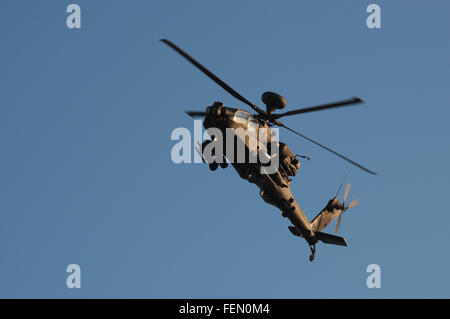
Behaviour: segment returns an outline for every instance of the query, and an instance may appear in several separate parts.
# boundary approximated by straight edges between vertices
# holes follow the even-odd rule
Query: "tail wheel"
[[[215,171],[218,167],[220,165],[216,162],[209,164],[209,167],[211,171]]]
[[[316,251],[315,244],[311,245],[310,246],[311,253],[309,258],[310,262],[313,262],[315,255]]]

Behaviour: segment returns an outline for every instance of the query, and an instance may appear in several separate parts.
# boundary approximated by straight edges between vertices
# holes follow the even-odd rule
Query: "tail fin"
[[[342,203],[338,200],[337,196],[330,200],[327,204],[325,208],[316,216],[312,222],[313,227],[314,231],[321,231],[333,221],[337,217],[339,217],[335,229],[335,233],[337,233],[339,226],[341,221],[342,213],[353,207],[358,205],[359,201],[356,199],[347,205],[346,204],[347,197],[351,186],[348,182],[345,192]]]
[[[342,205],[337,198],[337,196],[329,201],[324,209],[313,219],[312,224],[314,231],[319,232],[321,231],[331,223],[342,211],[341,206],[342,208]]]
[[[338,245],[343,246],[347,246],[347,242],[346,241],[343,237],[337,236],[330,234],[317,231],[315,234],[315,235],[318,239],[319,240],[325,243],[330,244]]]

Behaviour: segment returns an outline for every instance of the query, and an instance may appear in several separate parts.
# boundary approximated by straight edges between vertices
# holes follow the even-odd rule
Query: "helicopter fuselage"
[[[192,57],[172,42],[166,39],[160,39],[232,96],[254,110],[257,114],[253,115],[246,111],[227,107],[218,102],[207,108],[206,112],[200,111],[185,111],[190,117],[205,117],[203,125],[207,130],[212,140],[203,142],[200,153],[204,161],[208,162],[211,170],[215,170],[220,166],[225,168],[228,164],[225,159],[229,160],[241,177],[257,185],[260,189],[260,194],[264,200],[280,209],[284,217],[288,217],[294,226],[288,226],[293,235],[305,238],[311,249],[310,261],[313,261],[315,253],[315,244],[319,240],[325,243],[344,246],[348,245],[344,238],[321,232],[324,228],[339,215],[335,233],[339,227],[342,213],[357,204],[357,199],[345,207],[344,203],[349,190],[347,190],[342,204],[335,196],[319,214],[310,222],[292,195],[289,185],[291,181],[289,176],[295,176],[299,168],[299,161],[286,144],[279,142],[276,147],[277,153],[273,153],[272,132],[269,127],[274,125],[285,129],[335,155],[368,173],[375,175],[377,174],[352,160],[295,130],[284,125],[279,119],[284,117],[364,103],[360,98],[354,97],[344,100],[303,108],[299,108],[282,113],[274,112],[285,108],[287,103],[284,97],[276,93],[267,91],[262,94],[261,98],[266,107],[265,111],[245,98]],[[263,159],[267,159],[271,162],[276,161],[275,169],[271,166],[267,168]],[[230,129],[234,131],[232,144],[227,134]],[[221,152],[216,152],[216,141],[223,143],[218,148]],[[244,151],[240,151],[236,148],[237,144],[242,144]],[[266,132],[261,136],[260,131]],[[233,145],[230,149],[229,144]]]
[[[206,109],[207,115],[204,120],[203,125],[207,131],[212,128],[218,129],[222,133],[223,145],[226,145],[226,139],[230,137],[226,133],[227,128],[236,131],[240,129],[246,133],[245,135],[235,133],[236,139],[233,150],[224,147],[223,154],[228,160],[242,178],[256,185],[260,188],[260,195],[266,202],[278,208],[282,213],[283,217],[287,217],[295,227],[301,235],[311,246],[317,242],[317,238],[315,238],[312,224],[308,219],[298,203],[293,196],[289,186],[291,181],[281,165],[278,165],[278,169],[274,172],[268,172],[264,170],[264,166],[261,161],[249,162],[248,155],[252,152],[265,153],[269,156],[279,156],[278,160],[282,161],[283,153],[278,152],[274,155],[270,146],[273,136],[273,134],[268,124],[264,121],[259,119],[247,111],[222,106],[218,101]],[[246,160],[248,161],[241,162],[236,159],[237,150],[239,143],[245,144]],[[261,135],[257,134],[263,129],[267,130],[265,134]],[[217,137],[211,136],[212,140]],[[262,135],[264,140],[259,139]]]

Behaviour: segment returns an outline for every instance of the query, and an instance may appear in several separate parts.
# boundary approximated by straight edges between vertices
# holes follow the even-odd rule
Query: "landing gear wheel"
[[[209,167],[211,171],[215,171],[218,167],[220,165],[216,162],[209,164]]]
[[[313,254],[311,254],[309,258],[310,262],[313,262],[315,255]]]
[[[221,168],[227,168],[228,164],[224,159],[224,162],[220,163]]]

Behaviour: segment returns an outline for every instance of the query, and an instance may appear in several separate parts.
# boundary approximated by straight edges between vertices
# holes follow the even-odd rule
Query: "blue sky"
[[[0,297],[87,298],[95,297],[180,298],[226,297],[285,298],[333,298],[450,297],[449,215],[447,205],[450,171],[448,78],[450,69],[450,48],[448,38],[450,5],[443,1],[220,1],[75,1],[82,9],[82,29],[70,30],[65,25],[67,1],[4,1],[0,2],[1,73],[0,116]],[[241,179],[231,168],[211,172],[202,164],[175,165],[170,157],[172,129],[179,127],[193,128],[193,121],[182,112],[186,109],[202,109],[218,100],[231,107],[245,107],[159,41],[166,37],[181,46],[248,99],[261,106],[260,95],[269,89],[285,96],[291,109],[357,96],[368,102],[362,106],[286,118],[285,124],[329,146],[380,173],[373,177],[286,131],[281,131],[281,138],[296,153],[310,155],[292,184],[292,191],[309,218],[313,217],[335,193],[350,168],[351,198],[359,197],[360,205],[345,215],[339,233],[347,239],[348,248],[318,244],[316,261],[309,263],[307,243],[291,235],[279,211],[263,202],[256,187]],[[382,29],[370,30],[366,27],[366,8],[371,2],[381,5]],[[81,265],[82,289],[66,288],[66,265],[74,263]],[[366,266],[373,263],[381,265],[382,289],[366,288]]]

